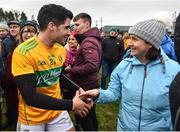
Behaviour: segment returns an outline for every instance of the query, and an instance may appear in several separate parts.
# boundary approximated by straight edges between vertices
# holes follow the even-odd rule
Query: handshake
[[[82,117],[88,116],[87,115],[93,106],[94,103],[93,98],[95,98],[99,95],[99,91],[98,89],[94,89],[86,91],[85,91],[81,88],[78,89],[80,90],[77,90],[75,95],[72,101],[73,101],[72,111],[76,114]]]

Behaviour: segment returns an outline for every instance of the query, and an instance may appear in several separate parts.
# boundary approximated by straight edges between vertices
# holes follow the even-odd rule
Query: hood
[[[102,39],[101,35],[100,37],[100,32],[98,28],[95,27],[90,29],[89,30],[82,34],[77,34],[74,36],[78,42],[80,45],[82,41],[87,37],[94,37],[101,41]]]
[[[92,28],[87,31],[83,34],[85,37],[95,37],[100,40],[101,40],[100,32],[98,28],[94,27],[95,28]]]
[[[151,61],[146,64],[142,64],[134,55],[132,58],[125,58],[124,61],[127,61],[131,63],[131,65],[129,71],[130,75],[132,73],[134,66],[147,65],[148,64],[150,66],[156,65],[161,63],[162,65],[162,67],[163,75],[166,71],[165,61],[167,61],[169,59],[166,54],[165,54],[161,48],[160,47],[161,53],[161,57],[155,60],[156,61]]]
[[[172,40],[171,39],[167,33],[163,38],[161,45],[161,46],[167,44],[171,44],[169,45],[174,46],[174,44]]]

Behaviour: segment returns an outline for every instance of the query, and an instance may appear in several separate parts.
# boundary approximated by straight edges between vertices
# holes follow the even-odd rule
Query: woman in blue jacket
[[[150,20],[146,21],[140,22],[130,28],[129,32],[130,36],[130,40],[129,44],[131,51],[131,57],[127,58],[120,62],[113,72],[111,76],[109,86],[107,90],[97,89],[90,90],[85,92],[81,94],[82,98],[87,98],[90,96],[97,97],[97,103],[109,103],[118,100],[120,101],[119,111],[118,118],[117,130],[136,130],[140,131],[149,130],[161,130],[165,131],[172,130],[171,116],[170,112],[169,101],[169,87],[173,79],[180,69],[179,65],[174,61],[170,59],[165,54],[160,48],[160,44],[165,34],[165,26],[160,22],[156,20]]]

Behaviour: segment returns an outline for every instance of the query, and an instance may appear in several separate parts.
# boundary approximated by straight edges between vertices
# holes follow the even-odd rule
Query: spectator
[[[128,32],[124,32],[122,39],[123,39],[124,49],[127,50],[129,46],[128,47],[129,40],[129,36]]]
[[[175,49],[175,55],[176,53],[178,63],[180,64],[180,14],[179,14],[176,20],[175,32],[174,35]]]
[[[75,59],[78,47],[78,43],[76,39],[73,35],[70,35],[68,38],[67,42],[69,43],[67,43],[68,49],[67,51],[66,49],[66,59],[64,65],[65,67],[69,66],[72,67],[75,63]]]
[[[17,43],[18,45],[19,33],[19,29],[20,25],[19,27],[20,23],[17,21],[12,21],[9,23],[8,24],[9,27],[7,28],[6,26],[7,30],[8,28],[10,32],[10,34],[9,34],[4,38],[3,39],[1,43],[1,54],[0,59],[2,64],[1,63],[0,65],[2,65],[1,69],[1,73],[2,73],[1,75],[2,77],[5,71],[5,63],[8,53],[12,52],[14,48],[16,45]],[[10,116],[8,114],[8,110],[7,112],[7,124],[8,126],[9,122],[11,122]],[[6,91],[5,93],[5,97],[7,100],[6,95]],[[4,90],[3,86],[2,87]]]
[[[102,89],[106,89],[106,81],[107,77],[111,74],[114,69],[122,59],[124,51],[124,49],[123,42],[117,38],[117,30],[113,27],[112,26],[110,33],[110,37],[106,38],[102,41],[102,69],[101,86]]]
[[[10,21],[8,24],[10,31],[10,35],[7,36],[2,42],[2,57],[3,63],[5,63],[8,53],[13,51],[13,50],[19,42],[19,35],[20,29],[20,25],[19,21],[13,20],[14,21]]]
[[[170,103],[171,113],[173,125],[174,127],[174,131],[180,131],[180,88],[179,90],[180,86],[180,73],[178,73],[172,83],[170,87],[169,98],[170,96]]]
[[[85,90],[88,90],[99,86],[98,81],[98,74],[101,61],[102,52],[101,49],[101,39],[99,29],[95,27],[96,28],[91,28],[91,18],[89,14],[85,13],[81,13],[77,15],[73,18],[74,24],[74,30],[78,33],[75,36],[77,40],[80,45],[78,50],[77,53],[75,64],[73,67],[68,67],[65,69],[67,73],[69,73],[73,81],[76,83]],[[77,124],[81,126],[84,131],[97,131],[98,129],[98,124],[96,116],[95,108],[95,104],[87,116],[83,118],[77,115],[75,115],[76,121]],[[78,126],[76,130],[79,130]]]
[[[10,52],[9,53],[6,60],[5,65],[5,69],[2,80],[2,86],[4,90],[5,94],[6,103],[7,111],[7,123],[6,127],[11,126],[14,131],[16,130],[17,121],[18,113],[18,99],[17,86],[14,78],[11,71],[11,67],[12,57],[13,52],[14,51]],[[31,21],[27,21],[23,24],[22,25],[20,31],[20,42],[23,42],[32,37],[36,34],[38,30],[37,29],[36,25]]]
[[[74,66],[75,64],[77,52],[79,45],[75,37],[73,36],[76,35],[72,32],[70,36],[68,37],[67,44],[64,46],[67,47],[66,50],[66,59],[64,65],[65,68],[70,67],[70,68]],[[65,87],[62,87],[63,94],[63,98],[66,99],[72,99],[76,90],[70,89],[69,90],[67,85],[67,87],[63,86]],[[68,73],[66,74],[69,78],[70,77]]]
[[[176,61],[177,61],[177,60],[174,49],[174,43],[169,35],[168,31],[171,30],[172,30],[172,18],[169,12],[165,11],[159,11],[161,12],[157,12],[154,16],[154,20],[155,19],[162,22],[164,25],[165,23],[166,28],[166,32],[165,36],[164,36],[160,46],[168,57]]]
[[[2,114],[2,108],[1,110],[2,106],[2,97],[3,91],[1,85],[1,81],[4,67],[3,65],[1,55],[2,51],[1,47],[2,49],[1,44],[1,40],[0,43],[0,132],[2,129],[2,121],[1,123],[2,116],[1,118]]]
[[[172,120],[174,127],[174,131],[180,131],[180,73],[178,73],[176,77],[172,83],[171,86],[169,95],[170,97],[170,102],[171,110]],[[179,55],[180,49],[180,13],[179,16],[177,18],[176,22],[174,38],[175,42],[175,49],[177,57],[178,63],[180,63],[180,53]]]
[[[5,39],[9,33],[9,28],[7,24],[3,22],[1,22],[0,25],[0,39],[1,41]]]
[[[126,58],[120,62],[111,75],[111,79],[107,90],[97,89],[87,91],[79,96],[84,99],[90,96],[97,98],[97,103],[109,103],[118,100],[120,101],[117,130],[130,131],[168,131],[172,130],[172,126],[170,110],[169,101],[169,87],[176,74],[180,71],[180,66],[174,61],[169,58],[160,48],[160,44],[165,34],[165,26],[160,22],[156,20],[149,20],[147,21],[139,22],[129,29],[130,39],[131,40],[129,44],[131,51],[132,58]]]
[[[2,59],[2,41],[5,39],[9,32],[9,28],[7,24],[3,22],[0,22],[0,130],[2,130],[1,118],[2,110],[1,112],[2,97],[3,91],[1,85],[1,83],[2,75],[4,71],[4,67]]]
[[[35,35],[37,35],[38,31],[38,27],[36,23],[32,21],[24,21],[26,22],[22,23],[20,31],[20,43],[21,43],[29,39],[30,38],[31,38]]]

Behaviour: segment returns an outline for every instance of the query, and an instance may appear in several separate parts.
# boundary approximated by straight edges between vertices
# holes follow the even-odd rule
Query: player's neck
[[[48,47],[52,47],[54,44],[54,43],[50,38],[48,34],[46,36],[46,33],[42,33],[40,32],[38,36],[38,38],[42,43],[43,44]]]

